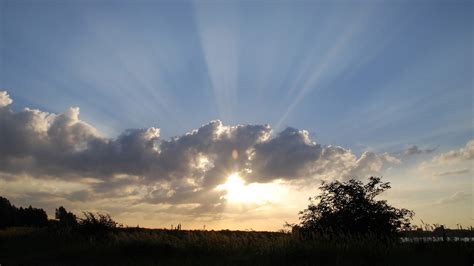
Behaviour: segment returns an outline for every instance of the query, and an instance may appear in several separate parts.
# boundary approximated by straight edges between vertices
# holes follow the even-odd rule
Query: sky
[[[0,193],[17,205],[31,205],[45,209],[51,217],[59,204],[78,213],[84,210],[107,212],[124,224],[161,228],[181,223],[184,228],[279,230],[286,222],[297,222],[298,212],[307,206],[309,197],[317,194],[321,180],[365,179],[376,174],[392,184],[392,189],[382,196],[395,206],[412,209],[417,213],[412,223],[441,223],[450,227],[474,225],[472,173],[474,156],[473,1],[406,1],[402,0],[360,1],[91,1],[20,1],[0,0]]]

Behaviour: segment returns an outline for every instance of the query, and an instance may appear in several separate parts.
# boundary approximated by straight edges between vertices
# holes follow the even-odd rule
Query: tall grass
[[[119,228],[99,235],[48,228],[39,229],[25,228],[10,228],[0,232],[0,265],[61,265],[65,264],[82,265],[238,265],[251,265],[472,265],[474,243],[450,242],[401,243],[396,241],[383,241],[367,236],[352,236],[348,235],[326,238],[306,240],[291,233],[274,232],[214,231],[157,230],[130,228]]]

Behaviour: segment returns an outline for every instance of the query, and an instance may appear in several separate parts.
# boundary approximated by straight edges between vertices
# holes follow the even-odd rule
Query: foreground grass
[[[290,234],[271,232],[216,231],[180,231],[125,228],[101,234],[86,234],[75,231],[61,230],[49,228],[38,229],[26,228],[11,228],[0,231],[0,265],[7,265],[159,265],[326,265],[473,265],[474,243],[470,242],[384,243],[370,239],[351,238],[347,237],[330,240],[310,241],[301,241]]]

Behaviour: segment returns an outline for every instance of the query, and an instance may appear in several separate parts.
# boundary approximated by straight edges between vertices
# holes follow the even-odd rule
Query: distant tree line
[[[21,226],[36,227],[53,226],[61,228],[76,229],[86,233],[98,233],[105,232],[118,227],[122,226],[113,220],[110,215],[101,213],[83,212],[85,218],[79,218],[73,213],[68,211],[62,206],[61,206],[55,210],[55,220],[49,220],[46,212],[42,209],[30,207],[26,208],[20,207],[19,208],[11,204],[9,200],[0,196],[0,229],[8,227]]]
[[[48,217],[46,213],[43,209],[34,208],[30,206],[27,208],[20,207],[18,208],[11,204],[9,200],[3,197],[0,197],[0,228],[3,228],[13,226],[23,226],[42,227],[48,225]]]

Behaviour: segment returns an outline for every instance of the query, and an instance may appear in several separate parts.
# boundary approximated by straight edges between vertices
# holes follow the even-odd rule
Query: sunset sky
[[[372,174],[392,183],[392,189],[383,195],[392,205],[415,210],[414,224],[439,223],[452,227],[474,225],[473,192],[472,180],[474,156],[473,1],[450,0],[322,1],[91,1],[20,1],[0,0],[0,196],[7,197],[14,205],[44,208],[52,219],[56,207],[61,205],[78,214],[85,210],[107,212],[124,225],[162,228],[181,223],[184,229],[228,229],[280,230],[285,222],[297,222],[298,212],[308,205],[308,197],[317,195],[322,180],[365,179]]]

